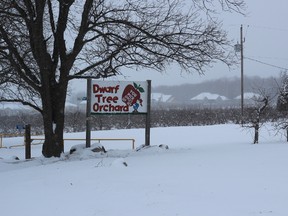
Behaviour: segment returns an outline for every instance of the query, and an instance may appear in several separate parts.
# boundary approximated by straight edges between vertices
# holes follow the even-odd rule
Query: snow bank
[[[262,129],[260,144],[251,145],[253,135],[236,125],[218,125],[216,126],[160,128],[153,128],[151,135],[152,148],[142,148],[138,151],[132,150],[130,144],[122,143],[110,148],[105,146],[106,153],[88,152],[84,149],[76,154],[69,155],[69,149],[76,143],[67,143],[67,152],[60,158],[41,158],[41,147],[34,146],[31,153],[35,158],[26,162],[20,153],[24,147],[5,149],[0,149],[1,214],[11,216],[22,215],[61,216],[65,215],[74,216],[113,216],[117,215],[134,216],[161,215],[170,216],[174,215],[189,216],[193,215],[206,216],[225,215],[242,216],[288,216],[288,210],[286,202],[288,198],[288,169],[288,146],[283,137],[272,134],[269,129]],[[134,137],[138,147],[144,143],[144,129],[139,129],[127,130],[103,131],[94,132],[94,135],[105,137]],[[160,143],[167,145],[169,149],[159,147]],[[81,134],[66,134],[66,136],[80,136]],[[12,155],[17,155],[19,160],[12,159]],[[9,145],[10,139],[3,142]]]

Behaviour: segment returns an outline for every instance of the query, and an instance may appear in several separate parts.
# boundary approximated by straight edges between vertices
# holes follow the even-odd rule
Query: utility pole
[[[240,57],[241,59],[241,123],[243,126],[244,120],[244,69],[243,52],[243,27],[241,24],[240,31],[240,37],[241,55],[240,53],[241,57]]]
[[[244,64],[243,49],[243,45],[244,41],[243,36],[243,27],[241,24],[240,31],[240,44],[237,42],[238,43],[234,46],[235,52],[240,52],[241,76],[241,81],[240,79],[241,84],[239,85],[241,85],[240,89],[241,93],[241,123],[243,126],[244,120]]]

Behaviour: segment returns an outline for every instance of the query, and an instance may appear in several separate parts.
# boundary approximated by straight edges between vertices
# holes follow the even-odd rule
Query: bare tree
[[[281,111],[279,112],[284,112],[288,110],[288,77],[286,73],[283,73],[281,79],[282,79],[281,83],[282,81],[281,87],[279,87],[279,94],[277,100],[277,110]]]
[[[286,138],[288,142],[288,123],[287,119],[288,111],[288,77],[286,71],[283,71],[281,77],[281,86],[279,86],[279,92],[277,100],[277,106],[278,116],[275,126],[276,131],[283,130],[285,130],[286,134]]]
[[[69,81],[77,76],[91,76],[103,78],[120,74],[120,68],[124,67],[142,68],[152,68],[162,72],[170,63],[178,63],[184,71],[202,73],[217,60],[229,65],[233,62],[230,53],[233,49],[226,36],[226,32],[221,29],[221,23],[214,19],[215,11],[212,6],[214,2],[220,3],[222,10],[241,12],[244,6],[243,0],[197,0],[187,1],[187,6],[179,0],[150,0],[146,1],[130,0],[7,0],[1,0],[0,7],[0,100],[19,102],[32,107],[41,113],[43,117],[45,140],[42,151],[44,157],[59,156],[63,150],[64,109]],[[204,13],[207,18],[200,16]],[[186,7],[190,4],[191,8]]]
[[[254,128],[254,139],[253,143],[256,144],[258,144],[259,140],[259,130],[260,128],[267,119],[264,115],[266,114],[265,111],[267,111],[268,105],[269,107],[270,99],[269,97],[263,90],[260,95],[258,97],[254,97],[253,100],[255,104],[252,106],[245,109],[246,116],[245,125],[243,126],[250,128]]]

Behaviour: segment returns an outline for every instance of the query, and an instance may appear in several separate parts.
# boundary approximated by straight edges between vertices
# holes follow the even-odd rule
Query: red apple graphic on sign
[[[141,94],[139,94],[144,92],[144,90],[141,86],[136,84],[137,83],[133,83],[133,85],[130,84],[126,86],[122,94],[122,100],[125,104],[129,106],[133,106],[134,110],[134,111],[138,111],[137,110],[139,106],[138,101],[142,107],[142,103]]]

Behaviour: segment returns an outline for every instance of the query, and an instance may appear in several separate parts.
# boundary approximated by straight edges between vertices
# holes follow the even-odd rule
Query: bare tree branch
[[[42,113],[45,132],[45,142],[43,146],[43,156],[60,156],[63,146],[64,111],[68,85],[69,80],[73,79],[75,75],[105,77],[121,74],[121,68],[125,67],[144,68],[152,68],[162,72],[171,64],[178,64],[182,69],[189,73],[195,72],[202,73],[215,62],[220,61],[229,66],[235,62],[230,52],[234,51],[220,22],[214,17],[218,10],[214,8],[216,3],[220,4],[219,11],[227,10],[242,13],[243,0],[193,0],[185,2],[178,0],[149,0],[145,1],[133,0],[95,0],[0,0],[0,95],[2,100],[19,102],[28,105]],[[42,105],[37,105],[39,100]]]

